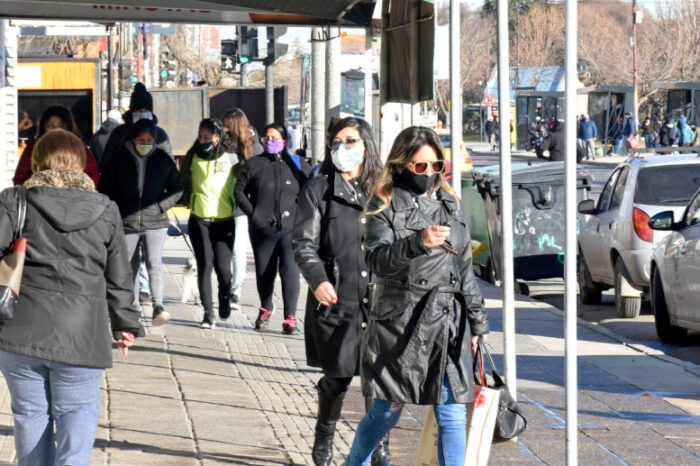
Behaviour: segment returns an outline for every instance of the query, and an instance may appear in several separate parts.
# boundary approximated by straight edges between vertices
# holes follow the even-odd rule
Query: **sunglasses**
[[[337,139],[332,140],[330,144],[328,145],[329,149],[333,150],[341,144],[345,144],[348,148],[354,148],[355,145],[364,142],[360,139],[349,138],[344,141]]]
[[[429,166],[430,166],[432,173],[442,173],[445,167],[445,162],[441,160],[431,162],[411,162],[404,164],[407,166],[413,166],[413,169],[416,174],[422,174],[426,172]]]

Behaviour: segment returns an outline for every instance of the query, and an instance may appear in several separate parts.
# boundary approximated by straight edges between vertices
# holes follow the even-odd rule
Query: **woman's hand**
[[[433,225],[429,226],[423,230],[423,242],[424,246],[428,249],[435,247],[441,246],[450,235],[450,226],[445,226]]]
[[[120,349],[124,356],[127,356],[129,348],[133,346],[135,342],[135,336],[130,332],[122,332],[122,338],[117,341],[119,349]]]
[[[316,299],[320,304],[325,306],[329,306],[337,303],[337,294],[332,284],[328,281],[324,281],[318,285],[314,292],[314,295]]]

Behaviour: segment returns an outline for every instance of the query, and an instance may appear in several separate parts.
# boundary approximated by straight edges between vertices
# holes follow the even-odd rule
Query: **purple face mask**
[[[284,149],[285,143],[283,140],[265,140],[264,145],[265,151],[269,154],[275,154],[279,153]]]

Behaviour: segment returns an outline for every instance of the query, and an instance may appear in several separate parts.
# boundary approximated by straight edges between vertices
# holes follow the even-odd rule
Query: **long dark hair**
[[[362,188],[366,195],[370,193],[374,185],[380,177],[382,169],[381,157],[373,136],[372,130],[369,124],[364,120],[352,117],[347,117],[338,121],[331,129],[328,134],[328,143],[326,147],[326,153],[319,172],[330,176],[336,169],[332,161],[330,144],[338,133],[344,129],[349,127],[357,130],[365,148],[363,167],[361,178]]]
[[[230,135],[231,143],[246,160],[251,158],[253,156],[254,134],[246,114],[241,109],[235,108],[227,110],[224,114],[221,119],[224,124],[227,120],[231,120],[232,132]]]
[[[379,179],[373,188],[370,198],[376,197],[383,201],[378,210],[367,213],[371,215],[380,213],[390,205],[392,198],[394,173],[397,173],[396,166],[402,166],[411,161],[414,155],[424,146],[428,145],[436,152],[438,160],[445,160],[443,147],[439,137],[432,129],[420,126],[411,126],[400,132],[393,144]],[[444,171],[438,174],[438,178],[430,193],[442,189],[456,198],[455,192],[447,182]]]
[[[230,137],[227,132],[225,132],[222,121],[218,119],[206,118],[199,123],[198,129],[207,129],[215,135],[219,135],[220,141],[216,148],[217,155],[232,150],[233,146]],[[191,151],[195,151],[197,147],[198,138],[196,138],[190,150]]]
[[[82,136],[78,130],[78,128],[70,109],[61,105],[54,105],[46,108],[42,113],[39,120],[37,139],[46,133],[46,124],[51,117],[55,116],[59,118],[66,127],[66,130],[76,135],[82,139]]]

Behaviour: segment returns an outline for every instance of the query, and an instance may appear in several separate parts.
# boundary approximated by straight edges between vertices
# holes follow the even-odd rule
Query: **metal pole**
[[[326,127],[332,117],[336,117],[340,115],[341,96],[340,71],[340,28],[329,28],[328,32],[329,36],[326,42],[326,81],[325,85],[326,99]]]
[[[325,149],[325,85],[324,78],[325,66],[324,62],[325,58],[325,46],[323,29],[319,27],[314,27],[312,33],[311,92],[311,134],[312,166],[324,159]]]
[[[565,104],[565,145],[566,149],[565,168],[565,229],[566,233],[564,274],[565,284],[565,351],[566,435],[566,448],[567,466],[577,466],[577,460],[577,345],[577,255],[576,208],[577,196],[576,161],[576,130],[577,34],[577,0],[566,0],[566,35]]]
[[[107,101],[106,110],[108,111],[113,108],[114,90],[113,78],[114,72],[114,64],[113,45],[113,41],[112,28],[111,27],[107,29],[108,33],[108,52],[107,79]]]
[[[450,0],[450,97],[451,101],[450,112],[451,147],[451,166],[452,174],[451,181],[452,187],[458,196],[461,197],[461,169],[463,160],[461,155],[462,133],[462,98],[460,56],[461,5],[459,0]]]
[[[373,77],[372,54],[372,32],[371,28],[365,28],[365,75],[364,98],[365,106],[364,119],[368,124],[372,125],[373,121],[372,95],[373,89]]]
[[[240,86],[244,88],[248,86],[248,80],[247,71],[248,65],[246,64],[241,64],[240,67]]]
[[[513,265],[513,221],[511,157],[510,146],[505,137],[509,138],[510,90],[509,46],[508,37],[508,0],[498,0],[498,83],[501,143],[499,144],[500,152],[501,202],[502,240],[502,257],[501,272],[503,295],[504,371],[507,384],[512,396],[516,398],[516,370],[514,289],[515,285]]]
[[[267,64],[265,67],[265,98],[266,120],[267,124],[275,122],[274,111],[274,64]]]
[[[638,114],[638,61],[637,38],[637,16],[638,12],[637,7],[637,0],[632,0],[632,21],[633,35],[632,39],[633,51],[633,86],[634,90],[633,97],[633,113],[635,125],[639,125]]]

